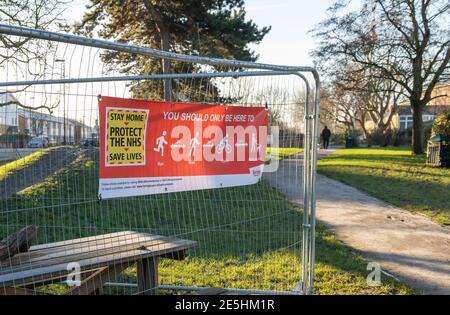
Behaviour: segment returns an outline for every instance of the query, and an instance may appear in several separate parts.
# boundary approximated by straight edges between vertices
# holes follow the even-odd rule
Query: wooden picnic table
[[[69,274],[73,273],[73,266],[79,266],[79,273],[82,279],[80,285],[71,287],[69,294],[101,294],[105,283],[112,280],[128,267],[137,263],[137,273],[138,293],[143,294],[155,294],[158,286],[158,262],[160,257],[181,260],[185,258],[188,249],[197,244],[193,241],[130,231],[120,232],[32,246],[29,251],[15,255],[11,258],[0,262],[0,294],[39,294],[34,290],[39,286],[54,283],[60,283],[66,281]]]

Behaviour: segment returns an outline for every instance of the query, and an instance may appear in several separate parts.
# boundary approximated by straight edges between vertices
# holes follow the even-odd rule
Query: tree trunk
[[[390,140],[388,134],[388,126],[384,124],[381,122],[380,121],[377,127],[377,132],[381,135],[382,139],[382,142],[379,144],[383,147],[385,147],[389,145]]]
[[[424,147],[423,124],[423,120],[422,115],[423,109],[418,102],[412,101],[411,100],[411,104],[413,116],[412,141],[412,150],[413,154],[424,154]]]
[[[164,82],[164,100],[167,101],[172,101],[172,80],[170,79],[165,79]],[[161,35],[161,42],[162,50],[167,51],[169,51],[170,48],[169,43],[169,32],[167,31],[163,31]],[[171,63],[169,59],[162,59],[162,63],[163,71],[164,74],[170,74],[171,72]]]
[[[372,145],[370,137],[370,134],[365,125],[365,121],[362,119],[360,120],[358,120],[360,126],[362,131],[363,131],[364,136],[367,142],[367,146],[369,147],[373,146]]]
[[[144,4],[149,13],[151,14],[154,20],[160,36],[161,40],[161,49],[165,51],[170,51],[170,43],[169,39],[170,35],[169,31],[164,22],[163,16],[157,10],[150,0],[143,0]],[[164,101],[172,101],[172,79],[166,79],[162,82],[164,82]],[[171,74],[171,64],[169,59],[162,59],[163,74]]]

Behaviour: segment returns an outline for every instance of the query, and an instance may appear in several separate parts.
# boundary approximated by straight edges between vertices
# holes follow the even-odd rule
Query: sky
[[[306,66],[312,66],[312,60],[309,55],[310,51],[315,48],[315,41],[309,32],[314,26],[327,17],[326,10],[333,1],[327,0],[247,0],[246,5],[248,18],[253,20],[257,24],[261,26],[271,25],[272,29],[266,36],[260,44],[252,47],[260,56],[259,62],[267,63]]]
[[[288,65],[308,66],[312,65],[312,60],[308,54],[315,46],[315,41],[308,32],[317,24],[322,20],[326,18],[326,10],[334,0],[246,0],[247,18],[252,20],[259,26],[272,26],[272,30],[267,35],[259,45],[253,45],[250,47],[260,55],[258,62]],[[89,2],[85,0],[75,0],[72,5],[72,8],[66,11],[66,16],[71,20],[80,20],[85,10],[85,4]]]
[[[252,45],[251,48],[260,56],[257,62],[295,66],[311,66],[313,62],[309,54],[315,46],[315,41],[309,32],[314,26],[327,17],[326,10],[334,0],[246,0],[247,19],[252,19],[259,27],[272,26],[271,30],[259,45]],[[67,116],[76,119],[85,119],[87,109],[92,114],[96,106],[96,96],[100,90],[107,95],[113,94],[122,97],[131,97],[125,82],[108,84],[106,88],[101,83],[87,84],[70,84],[58,86],[47,86],[38,88],[55,92],[50,96],[49,103],[59,102],[65,104],[61,99],[61,95],[64,95],[62,99],[66,100],[68,111]],[[101,75],[101,69],[90,55],[94,50],[85,49],[81,46],[76,50],[65,52],[60,59],[65,59],[65,71],[66,77],[88,77]],[[64,14],[69,23],[81,20],[86,9],[87,0],[74,0]],[[47,96],[48,92],[28,92],[23,94],[20,99],[31,106],[41,104]],[[59,106],[55,115],[62,116],[65,111]],[[58,49],[58,56],[63,53],[65,45],[61,45]],[[56,64],[56,70],[62,72],[62,64]],[[91,115],[91,121],[86,123],[92,125],[95,117]],[[271,80],[268,84],[274,84]],[[283,81],[277,81],[279,85]],[[287,87],[287,83],[282,83]]]

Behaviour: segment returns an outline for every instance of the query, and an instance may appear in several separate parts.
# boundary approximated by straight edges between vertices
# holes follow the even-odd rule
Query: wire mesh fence
[[[84,293],[130,294],[182,292],[189,293],[200,288],[218,288],[235,289],[239,292],[287,292],[308,293],[313,289],[314,226],[314,180],[315,164],[314,111],[309,108],[311,78],[297,73],[308,68],[282,67],[177,55],[125,45],[60,34],[57,39],[54,33],[2,26],[0,32],[10,40],[22,43],[20,48],[2,48],[0,88],[0,238],[10,236],[27,226],[38,226],[37,239],[29,250],[21,247],[19,255],[9,255],[0,262],[0,285],[7,294],[56,293],[80,294]],[[265,166],[267,171],[256,185],[211,189],[102,200],[98,198],[99,174],[99,129],[98,96],[162,100],[165,81],[172,84],[172,101],[227,106],[265,107],[268,111],[270,130]],[[150,62],[160,62],[162,56],[172,61],[173,75],[134,73],[132,69],[108,62],[108,56],[120,55],[125,61],[130,54],[140,54]],[[298,199],[304,201],[305,207],[290,203],[283,194],[286,185],[291,185],[303,176],[304,187],[298,187]]]

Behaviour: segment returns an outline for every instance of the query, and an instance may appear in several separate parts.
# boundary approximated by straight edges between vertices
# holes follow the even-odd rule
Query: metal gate
[[[316,69],[309,67],[283,66],[185,55],[91,38],[0,24],[0,34],[23,39],[28,51],[47,49],[49,53],[41,59],[30,58],[23,65],[13,49],[0,48],[11,58],[2,60],[0,114],[5,131],[0,130],[0,151],[4,161],[0,167],[1,204],[0,209],[0,238],[13,234],[25,226],[34,225],[39,227],[37,243],[30,250],[3,260],[0,265],[0,285],[6,293],[42,292],[61,293],[86,293],[86,279],[97,279],[105,288],[96,288],[96,293],[106,289],[108,294],[140,294],[180,290],[188,293],[205,288],[218,287],[238,293],[311,294],[314,288],[315,210],[315,180],[317,153],[320,81]],[[254,106],[265,106],[269,111],[271,148],[262,181],[257,185],[106,200],[98,200],[95,192],[98,181],[98,123],[97,102],[98,96],[143,97],[134,88],[142,84],[160,84],[170,79],[174,86],[174,102]],[[171,257],[164,255],[162,261],[141,260],[136,265],[119,255],[114,261],[114,269],[80,267],[75,259],[64,271],[53,267],[78,251],[79,244],[72,244],[74,239],[94,242],[95,251],[108,249],[111,244],[117,245],[117,235],[136,232],[159,234],[158,245],[176,239],[195,240],[196,246],[189,249],[189,256]],[[123,75],[103,62],[105,53],[141,55],[152,60],[172,60],[177,72],[172,74]],[[303,209],[298,209],[283,196],[283,187],[300,178],[304,186],[295,187],[303,202]],[[151,287],[139,283],[139,273],[145,273],[145,268],[160,268]],[[37,251],[44,248],[46,257],[39,259]],[[54,248],[71,245],[61,253]],[[83,289],[73,290],[74,278],[76,287],[81,285]],[[126,237],[122,248],[130,246]],[[100,240],[95,235],[110,235]],[[162,244],[151,250],[160,250]]]

